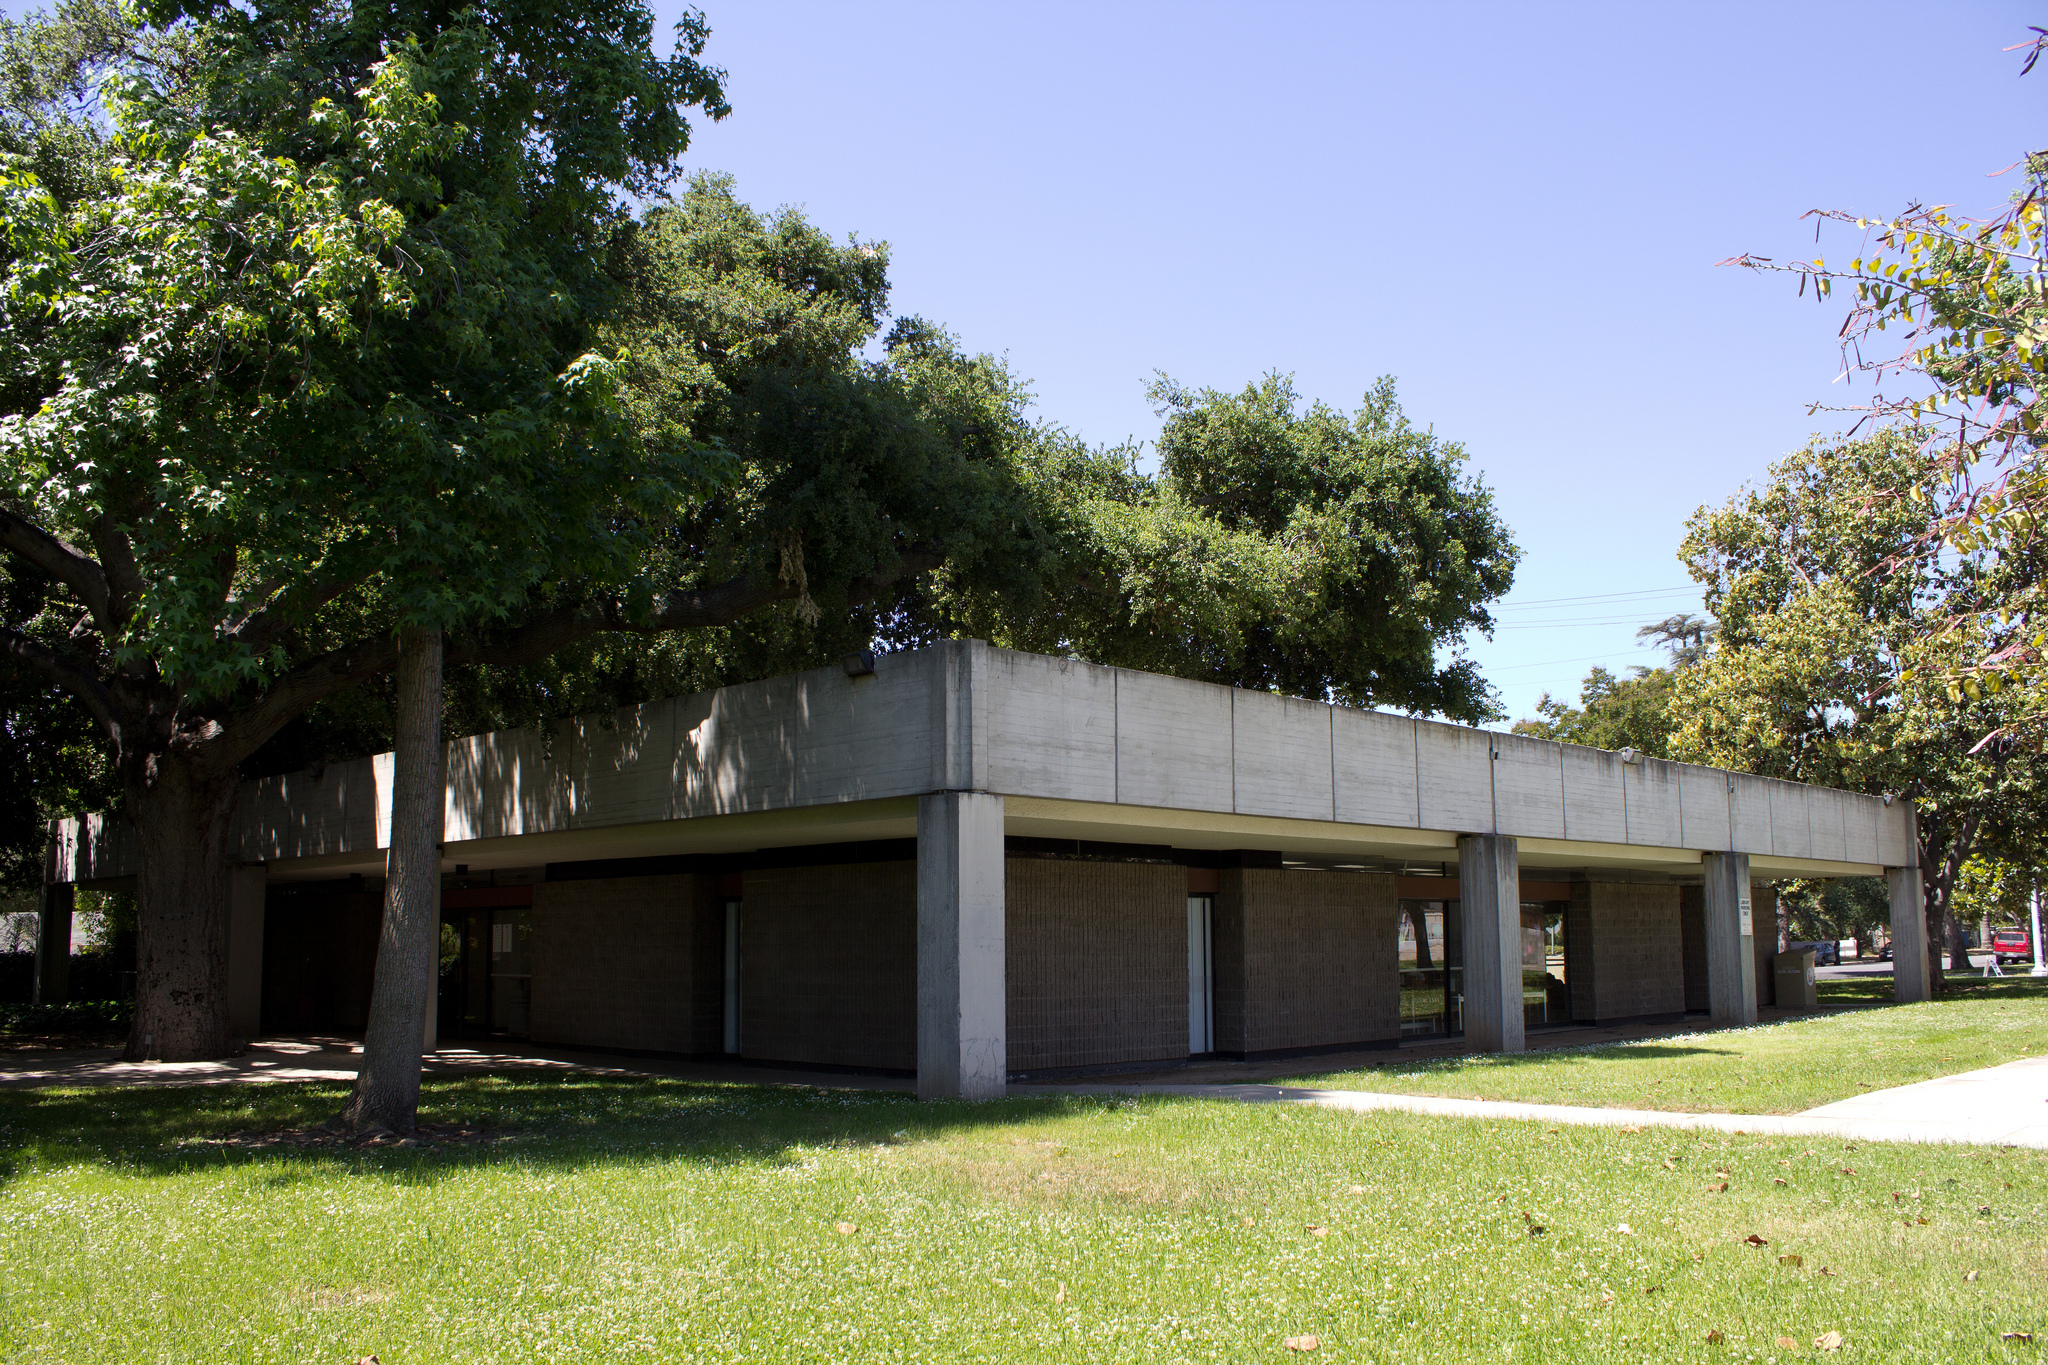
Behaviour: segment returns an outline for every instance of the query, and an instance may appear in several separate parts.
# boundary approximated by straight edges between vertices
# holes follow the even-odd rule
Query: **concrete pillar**
[[[1925,915],[1923,879],[1918,865],[1885,869],[1890,898],[1895,1001],[1902,1003],[1922,1001],[1931,998],[1930,948]]]
[[[264,923],[267,888],[267,867],[262,863],[233,866],[229,874],[229,888],[227,961],[230,1033],[245,1040],[256,1037],[260,1030]]]
[[[1703,902],[1709,1014],[1713,1023],[1720,1025],[1745,1025],[1757,1022],[1756,938],[1748,854],[1708,853],[1703,856]]]
[[[1479,1051],[1519,1053],[1525,1048],[1521,946],[1521,929],[1517,839],[1504,835],[1468,835],[1459,837],[1460,911],[1462,945],[1463,1019],[1466,1043]]]
[[[38,910],[38,930],[31,1001],[38,1005],[60,1004],[68,1001],[69,967],[75,888],[70,883],[45,883],[41,888]]]
[[[1004,807],[1002,797],[981,792],[943,791],[920,797],[917,832],[917,1066],[919,1098],[997,1098],[1007,1093]]]

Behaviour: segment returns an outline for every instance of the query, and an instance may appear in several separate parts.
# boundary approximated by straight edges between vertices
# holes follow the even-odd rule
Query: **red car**
[[[2011,961],[2032,961],[2032,949],[2028,932],[2023,929],[2003,929],[1992,932],[1990,946],[1997,961],[2002,964]]]

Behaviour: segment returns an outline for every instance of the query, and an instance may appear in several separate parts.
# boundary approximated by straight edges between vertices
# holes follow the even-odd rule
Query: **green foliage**
[[[1888,931],[1891,919],[1888,886],[1882,878],[1858,877],[1823,881],[1801,879],[1779,884],[1780,905],[1788,913],[1792,939],[1819,942],[1854,938],[1860,947],[1870,944],[1880,933]]]
[[[1508,590],[1518,555],[1484,485],[1463,472],[1463,448],[1412,427],[1399,407],[1391,380],[1380,380],[1353,414],[1302,401],[1287,378],[1273,374],[1237,393],[1185,390],[1163,379],[1151,389],[1164,419],[1157,475],[1140,471],[1133,451],[1086,449],[1054,430],[1041,430],[1022,454],[1022,475],[1036,503],[1030,533],[1046,537],[1052,557],[1038,600],[1001,604],[962,590],[951,606],[962,627],[1015,647],[1350,704],[1390,707],[1475,723],[1499,715],[1490,691],[1469,659],[1436,660],[1470,629],[1491,629],[1487,604]]]
[[[1966,922],[1988,920],[1993,927],[2030,926],[2034,896],[2042,890],[2042,877],[2036,866],[2001,857],[1980,855],[1971,858],[1963,866],[1957,881],[1956,896],[1957,913]]]
[[[1610,750],[1629,748],[1658,758],[1670,758],[1670,738],[1676,723],[1669,708],[1674,691],[1674,669],[1635,667],[1624,678],[1596,664],[1582,684],[1579,709],[1544,694],[1537,704],[1538,718],[1517,721],[1514,732],[1540,738]]]

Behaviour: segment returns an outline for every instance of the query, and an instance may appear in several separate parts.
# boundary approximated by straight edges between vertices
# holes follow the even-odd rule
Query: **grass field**
[[[438,1149],[251,1151],[216,1141],[224,1133],[306,1125],[335,1110],[339,1089],[300,1085],[0,1094],[0,1357],[11,1362],[346,1362],[745,1361],[1789,1361],[1835,1331],[1841,1360],[2036,1361],[2048,1330],[2048,1153],[1539,1127],[1190,1101],[1016,1100],[984,1105],[922,1105],[902,1096],[549,1075],[427,1081],[427,1119],[480,1121],[497,1140]],[[1282,1345],[1313,1334],[1313,1356]]]
[[[1306,1073],[1280,1083],[1470,1098],[1693,1111],[1792,1114],[1849,1096],[2048,1053],[2048,981],[2014,978],[1971,982],[1950,998],[1914,1005],[1836,1012],[1776,1024],[1508,1056],[1464,1056],[1422,1062],[1399,1059],[1351,1071]]]

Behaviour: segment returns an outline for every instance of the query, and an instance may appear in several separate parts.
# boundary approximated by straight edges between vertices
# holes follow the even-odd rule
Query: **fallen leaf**
[[[1919,1216],[1912,1221],[1916,1225],[1925,1225],[1929,1223],[1929,1219],[1924,1216]]]
[[[369,1355],[360,1358],[354,1365],[382,1365],[376,1355]]]
[[[836,1232],[843,1236],[849,1236],[858,1232],[859,1228],[857,1224],[850,1222],[842,1221],[835,1224]]]
[[[1615,1297],[1611,1291],[1603,1291],[1600,1301],[1603,1305],[1611,1304],[1615,1301]]]
[[[1320,1345],[1319,1337],[1313,1333],[1284,1339],[1283,1346],[1288,1350],[1300,1352],[1312,1352],[1318,1350]]]
[[[1328,1231],[1327,1227],[1316,1225],[1308,1225],[1306,1229],[1309,1234],[1316,1237],[1324,1237],[1328,1235]]]
[[[1496,1202],[1504,1204],[1508,1202],[1508,1196],[1504,1194],[1497,1198]]]
[[[1824,1266],[1819,1269],[1818,1274],[1832,1277],[1835,1273],[1829,1268]]]
[[[1614,1231],[1620,1234],[1627,1235],[1633,1235],[1632,1228],[1626,1223],[1620,1223],[1615,1227]]]
[[[1255,1220],[1250,1216],[1242,1216],[1242,1224],[1247,1227],[1255,1226]]]
[[[1350,1188],[1349,1192],[1353,1195],[1362,1195],[1366,1193],[1366,1187],[1353,1184]]]
[[[1730,1181],[1723,1180],[1715,1184],[1708,1186],[1708,1191],[1716,1193],[1725,1192],[1730,1188]]]
[[[1650,1295],[1660,1292],[1664,1287],[1660,1284],[1646,1287],[1644,1291],[1645,1295]]]
[[[1055,1304],[1062,1304],[1066,1302],[1068,1297],[1067,1287],[1064,1282],[1060,1282],[1054,1300]]]
[[[1725,1335],[1717,1329],[1709,1329],[1705,1334],[1705,1341],[1711,1345],[1719,1345],[1725,1343]]]
[[[1795,1350],[1799,1349],[1799,1344],[1795,1339],[1784,1336],[1780,1336],[1775,1339],[1775,1344],[1782,1349]]]
[[[1548,1231],[1544,1225],[1536,1224],[1529,1227],[1528,1234],[1533,1237],[1543,1235]]]
[[[1664,1168],[1668,1170],[1676,1170],[1678,1164],[1675,1158],[1667,1157],[1663,1163]]]
[[[1774,1185],[1785,1186],[1789,1184],[1788,1180],[1782,1177],[1775,1177],[1773,1180]]]
[[[1803,1265],[1803,1258],[1797,1254],[1786,1254],[1778,1256],[1779,1264],[1786,1264],[1796,1268]]]
[[[1840,1173],[1847,1176],[1852,1176],[1856,1173],[1853,1168],[1844,1167],[1840,1169]]]
[[[1981,1215],[1990,1215],[1992,1211],[1991,1206],[1987,1205],[1982,1205],[1977,1207],[1977,1212]]]
[[[1893,1191],[1891,1196],[1895,1203],[1895,1204],[1901,1201],[1904,1197],[1901,1192]]]
[[[1979,1271],[1973,1270],[1965,1274],[1965,1282],[1975,1283],[1979,1277]]]
[[[2031,1343],[2034,1336],[2030,1333],[2016,1331],[2001,1333],[2000,1339],[2004,1341],[2017,1341],[2023,1343]]]
[[[1626,1134],[1639,1134],[1643,1128],[1639,1125],[1624,1126],[1621,1131]]]
[[[1532,1212],[1527,1210],[1523,1210],[1521,1215],[1526,1223],[1534,1221]]]
[[[1767,1240],[1754,1233],[1750,1233],[1743,1241],[1750,1245],[1758,1247],[1768,1245]]]
[[[1832,1330],[1815,1338],[1813,1342],[1814,1346],[1824,1351],[1836,1351],[1845,1343],[1845,1336],[1839,1331]]]

